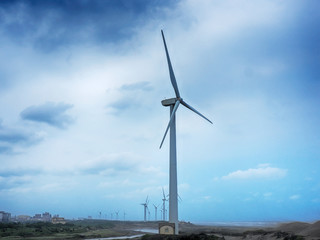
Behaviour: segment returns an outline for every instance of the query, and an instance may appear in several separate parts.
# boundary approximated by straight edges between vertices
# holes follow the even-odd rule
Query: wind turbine
[[[162,187],[163,195],[163,200],[162,198],[163,204],[162,208],[163,212],[163,221],[165,221],[166,217],[165,218],[166,211],[165,202],[169,200],[166,199],[166,196],[164,192],[164,190]]]
[[[157,209],[160,205],[159,203],[157,206],[154,204],[153,205],[155,209],[155,221],[157,221]]]
[[[118,218],[119,210],[115,212],[116,216],[116,220],[118,220]]]
[[[177,164],[176,159],[177,161],[176,150],[176,119],[175,114],[180,104],[181,104],[187,108],[200,116],[212,124],[212,122],[207,118],[199,112],[184,101],[181,97],[179,92],[178,87],[173,70],[170,59],[163,31],[161,30],[167,60],[169,71],[170,79],[175,92],[176,97],[174,98],[166,99],[162,101],[162,106],[170,106],[170,119],[163,138],[161,142],[160,147],[161,148],[170,127],[170,162],[169,167],[170,165],[169,182],[169,222],[175,224],[175,234],[179,234],[178,223],[178,205],[177,182]]]
[[[148,195],[145,202],[146,203],[142,203],[140,204],[144,206],[144,221],[146,222],[147,218],[147,214],[146,216],[147,210],[149,211],[148,206],[149,200],[148,199]]]

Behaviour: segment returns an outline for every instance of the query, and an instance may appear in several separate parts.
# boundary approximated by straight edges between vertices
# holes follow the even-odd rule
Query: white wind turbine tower
[[[166,213],[166,209],[165,202],[169,200],[166,199],[166,196],[164,192],[164,190],[162,187],[163,195],[163,200],[162,198],[163,204],[162,209],[163,217],[163,221],[165,221],[166,217],[165,218]]]
[[[199,112],[188,104],[181,98],[173,70],[170,59],[163,31],[161,29],[161,32],[165,49],[168,66],[169,69],[170,79],[175,92],[176,97],[174,98],[166,99],[162,101],[162,106],[170,106],[170,119],[163,138],[161,142],[160,147],[161,148],[167,133],[170,127],[170,162],[169,167],[170,165],[169,182],[169,222],[175,224],[175,234],[179,234],[178,223],[178,205],[177,182],[177,163],[176,158],[177,160],[176,153],[176,123],[175,114],[178,108],[180,103],[203,118],[208,121],[212,124],[212,122]]]
[[[160,205],[159,203],[157,206],[154,204],[153,205],[155,209],[155,221],[157,221],[157,209]]]
[[[149,200],[148,199],[148,195],[145,202],[146,203],[142,203],[140,204],[144,206],[144,220],[146,223],[147,219],[147,209],[149,212],[148,206]]]

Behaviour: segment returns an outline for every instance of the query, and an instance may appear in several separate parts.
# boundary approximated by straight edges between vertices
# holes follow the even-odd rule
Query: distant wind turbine
[[[157,221],[157,209],[160,205],[159,203],[157,206],[154,204],[153,205],[155,209],[155,221]]]
[[[194,112],[212,124],[212,122],[207,118],[199,112],[184,101],[181,97],[179,92],[178,87],[173,70],[170,59],[163,31],[161,30],[162,37],[166,54],[167,61],[169,70],[170,79],[175,92],[176,97],[174,98],[166,99],[162,101],[162,106],[170,106],[170,119],[163,138],[161,142],[160,147],[161,148],[170,127],[170,157],[169,192],[169,222],[175,224],[175,234],[179,234],[178,223],[178,204],[177,181],[177,168],[176,145],[176,119],[175,114],[180,104],[181,104],[190,110]]]
[[[166,209],[165,202],[168,201],[164,192],[164,190],[162,187],[163,195],[163,200],[162,198],[163,204],[162,209],[163,217],[163,221],[167,220],[166,219],[166,215],[165,217],[166,213]]]
[[[149,213],[148,205],[149,201],[148,199],[148,195],[145,202],[146,203],[142,203],[140,204],[144,206],[144,220],[146,223],[147,219],[147,209]]]

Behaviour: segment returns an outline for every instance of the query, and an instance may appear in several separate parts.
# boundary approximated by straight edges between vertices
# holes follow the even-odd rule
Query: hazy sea
[[[197,225],[214,226],[235,227],[273,227],[279,224],[283,223],[284,222],[276,221],[232,221],[230,222],[192,222],[192,223]]]

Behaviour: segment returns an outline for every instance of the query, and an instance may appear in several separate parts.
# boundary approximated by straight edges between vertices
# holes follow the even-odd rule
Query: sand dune
[[[320,240],[320,221],[314,223],[296,222],[285,223],[277,226],[270,226],[266,227],[260,226],[218,226],[196,225],[189,222],[179,222],[180,231],[180,235],[176,236],[169,235],[163,235],[153,234],[157,231],[159,222],[138,222],[131,221],[127,222],[117,221],[113,221],[113,230],[119,233],[119,235],[128,236],[140,234],[149,234],[142,237],[137,237],[137,239],[152,240],[185,240],[190,239],[213,240],[296,240],[300,239],[311,240]],[[150,230],[154,230],[151,233]]]
[[[296,233],[296,234],[304,230],[310,226],[311,224],[303,222],[292,222],[288,223],[282,224],[280,226],[276,228],[276,229],[280,231]]]
[[[277,229],[285,232],[294,233],[295,235],[299,235],[307,237],[311,237],[320,238],[320,221],[317,221],[317,222],[310,224],[311,223],[298,222],[294,222],[280,225]]]
[[[275,227],[250,227],[246,226],[242,227],[231,227],[200,226],[189,224],[182,224],[181,229],[187,233],[196,233],[203,232],[208,234],[212,234],[222,237],[226,240],[244,240],[248,239],[255,240],[253,239],[266,240],[272,239],[277,240],[302,239],[311,240],[320,239],[320,221],[314,223],[298,222],[293,222],[281,224]]]

